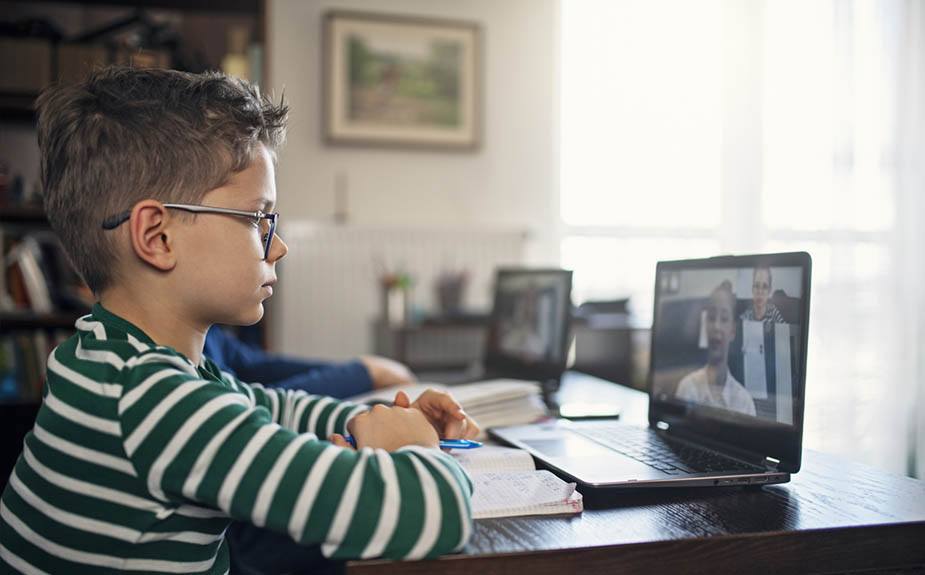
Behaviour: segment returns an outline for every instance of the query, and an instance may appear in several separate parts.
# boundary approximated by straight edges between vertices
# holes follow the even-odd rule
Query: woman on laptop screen
[[[706,307],[704,317],[707,342],[707,364],[684,377],[678,385],[675,397],[679,400],[727,409],[755,417],[756,411],[753,399],[744,386],[733,377],[728,366],[729,348],[736,335],[736,309],[737,299],[729,280],[725,280],[711,292]]]
[[[741,314],[742,321],[759,321],[766,324],[783,323],[784,319],[781,312],[770,299],[773,278],[771,270],[768,266],[760,266],[755,268],[752,277],[752,305]]]

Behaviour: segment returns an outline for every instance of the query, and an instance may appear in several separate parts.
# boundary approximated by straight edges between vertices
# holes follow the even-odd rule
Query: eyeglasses
[[[266,213],[260,210],[254,211],[249,211],[199,205],[167,203],[162,205],[166,208],[176,209],[196,213],[208,213],[228,215],[249,218],[255,227],[259,228],[266,226],[263,234],[262,241],[264,248],[264,261],[268,258],[269,253],[275,233],[279,216],[278,212]],[[130,219],[131,211],[124,212],[104,219],[101,226],[105,230],[113,230]]]

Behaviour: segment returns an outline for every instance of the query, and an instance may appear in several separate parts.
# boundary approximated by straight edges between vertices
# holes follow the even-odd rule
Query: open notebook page
[[[566,483],[547,470],[498,473],[492,472],[473,475],[474,489],[472,500],[473,518],[507,517],[511,516],[581,512],[582,508],[581,496],[575,489],[576,483]]]

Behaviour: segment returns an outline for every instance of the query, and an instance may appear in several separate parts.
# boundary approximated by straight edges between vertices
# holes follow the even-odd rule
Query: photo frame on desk
[[[343,11],[333,11],[326,14],[324,20],[324,138],[328,144],[468,151],[479,147],[481,116],[480,26],[471,22]]]

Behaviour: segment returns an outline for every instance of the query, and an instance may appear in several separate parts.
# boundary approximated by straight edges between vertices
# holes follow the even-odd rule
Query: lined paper
[[[576,483],[566,483],[547,470],[499,473],[493,472],[472,475],[475,487],[472,499],[473,517],[478,518],[501,517],[524,515],[566,513],[581,511],[582,507],[580,495],[575,491]]]

